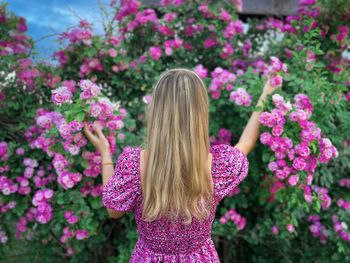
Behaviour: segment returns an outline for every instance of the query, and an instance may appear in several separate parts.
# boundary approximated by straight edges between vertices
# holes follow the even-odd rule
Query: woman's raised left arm
[[[102,168],[101,167],[102,173],[102,185],[105,186],[114,173],[114,164],[111,157],[109,143],[107,139],[104,135],[99,127],[95,126],[93,128],[97,135],[93,134],[88,128],[87,125],[84,125],[84,132],[87,137],[89,140],[101,154],[102,162],[101,164]],[[111,209],[107,208],[108,213],[110,217],[116,219],[122,217],[126,212],[122,211],[118,211]]]

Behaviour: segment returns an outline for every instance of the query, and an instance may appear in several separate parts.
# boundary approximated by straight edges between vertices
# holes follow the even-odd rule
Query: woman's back
[[[211,172],[214,188],[214,195],[212,208],[209,218],[205,220],[198,220],[193,217],[192,223],[188,225],[166,219],[161,219],[150,222],[142,221],[142,209],[141,172],[141,147],[126,147],[118,158],[114,174],[103,189],[103,203],[105,207],[119,211],[133,211],[135,217],[139,239],[136,243],[130,262],[219,262],[218,255],[211,237],[211,228],[215,215],[217,205],[224,197],[231,193],[234,188],[247,176],[249,163],[247,157],[238,148],[223,144],[210,146],[210,152],[212,155],[211,168]]]

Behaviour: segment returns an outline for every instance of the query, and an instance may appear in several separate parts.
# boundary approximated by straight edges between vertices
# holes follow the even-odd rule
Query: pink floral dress
[[[209,147],[212,155],[212,167],[211,171],[214,187],[214,196],[213,200],[214,204],[209,219],[200,221],[193,217],[191,225],[185,225],[171,221],[166,219],[162,219],[151,222],[146,222],[142,220],[141,207],[142,197],[141,193],[140,170],[140,157],[141,147],[135,147],[127,146],[119,156],[117,162],[114,174],[103,188],[102,199],[104,207],[120,211],[133,211],[137,226],[138,238],[129,262],[136,262],[134,263],[147,262],[220,262],[218,255],[211,237],[211,227],[215,217],[216,205],[226,196],[247,176],[249,163],[247,158],[244,153],[237,148],[229,145],[221,144]]]

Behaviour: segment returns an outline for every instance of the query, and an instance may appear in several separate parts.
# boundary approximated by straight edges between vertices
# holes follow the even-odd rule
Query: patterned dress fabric
[[[142,200],[140,174],[140,157],[141,147],[126,146],[118,158],[113,176],[109,180],[103,188],[102,196],[102,200],[104,207],[120,211],[129,211],[134,213],[137,227],[138,238],[130,259],[131,263],[152,262],[182,262],[186,263],[199,262],[220,262],[218,255],[211,237],[211,227],[215,217],[216,207],[221,200],[232,192],[234,188],[244,180],[248,173],[249,162],[245,154],[236,147],[224,144],[210,146],[210,152],[212,155],[212,163],[211,172],[214,188],[214,193],[213,204],[209,219],[203,220],[193,219],[191,225],[186,225],[165,219],[161,219],[150,222],[146,222],[142,220]]]

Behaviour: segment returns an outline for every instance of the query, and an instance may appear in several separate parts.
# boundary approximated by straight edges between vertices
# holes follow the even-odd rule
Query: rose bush
[[[145,134],[145,106],[151,99],[152,84],[165,69],[182,66],[195,70],[207,85],[210,99],[210,144],[224,143],[235,145],[262,90],[265,76],[272,74],[273,85],[283,89],[269,98],[265,111],[261,116],[261,137],[254,150],[248,157],[251,164],[248,178],[227,197],[218,208],[213,227],[213,237],[223,262],[246,260],[254,262],[308,261],[315,260],[349,261],[349,167],[349,90],[350,82],[349,59],[345,56],[349,45],[350,6],[346,0],[332,2],[325,0],[300,1],[297,14],[285,17],[248,18],[244,23],[236,12],[242,9],[242,1],[204,1],[162,0],[157,8],[144,7],[137,0],[121,1],[120,7],[112,0],[109,7],[111,22],[105,25],[105,35],[96,35],[89,21],[82,21],[74,28],[60,35],[61,48],[53,53],[58,65],[32,61],[33,43],[26,33],[26,19],[10,13],[3,4],[0,9],[0,118],[1,124],[0,139],[0,258],[14,261],[25,260],[46,262],[56,258],[60,261],[102,261],[107,258],[121,262],[127,262],[137,237],[135,223],[130,214],[117,221],[110,219],[101,204],[100,156],[81,134],[81,122],[98,123],[105,129],[115,159],[125,145],[140,145]]]

